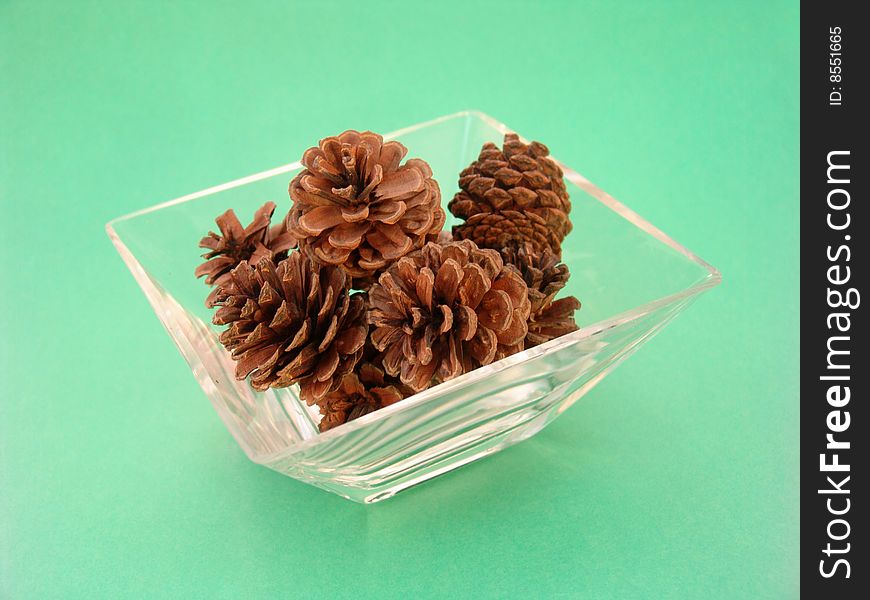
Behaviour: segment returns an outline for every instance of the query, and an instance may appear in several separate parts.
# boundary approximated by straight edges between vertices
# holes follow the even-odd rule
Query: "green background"
[[[0,598],[227,597],[375,597],[790,598],[798,595],[799,15],[798,2],[497,2],[361,3],[0,2],[0,330]],[[103,223],[118,215],[296,159],[299,149],[348,126],[387,131],[466,108],[479,108],[549,146],[559,157],[723,271],[725,283],[708,294],[538,437],[374,506],[356,505],[248,462],[218,419],[103,231]]]

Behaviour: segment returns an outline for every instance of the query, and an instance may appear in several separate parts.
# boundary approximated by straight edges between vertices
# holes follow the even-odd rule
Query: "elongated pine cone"
[[[330,266],[321,267],[297,251],[276,265],[271,259],[264,259],[254,267],[244,261],[231,272],[229,280],[219,288],[215,303],[219,306],[213,317],[214,324],[229,326],[220,334],[220,340],[237,362],[235,376],[240,380],[250,375],[251,386],[260,391],[299,383],[302,399],[311,404],[337,388],[345,375],[351,372],[361,358],[368,331],[365,313],[367,301],[364,293],[350,294],[348,275],[339,267]]]
[[[567,265],[560,263],[559,257],[548,251],[539,254],[534,252],[531,244],[527,243],[518,249],[506,249],[501,252],[504,263],[517,267],[528,287],[531,310],[528,325],[528,333],[525,339],[525,348],[531,348],[547,341],[577,330],[574,312],[581,307],[580,301],[572,296],[557,300],[553,299],[566,285],[570,275]]]
[[[408,150],[397,141],[384,142],[382,136],[374,133],[349,130],[335,137],[328,137],[304,153],[302,163],[306,168],[291,181],[289,193],[294,204],[288,216],[288,228],[299,240],[300,249],[319,264],[342,265],[354,279],[354,287],[365,290],[388,265],[437,236],[445,221],[445,214],[440,205],[440,189],[426,161],[414,158],[400,165]]]
[[[318,428],[322,432],[399,401],[405,397],[402,386],[394,385],[386,379],[383,370],[369,362],[359,364],[356,372],[345,375],[339,387],[317,401],[322,417]]]
[[[445,381],[522,349],[531,307],[527,286],[516,269],[504,265],[498,252],[479,248],[470,240],[441,244],[431,243],[401,259],[382,274],[369,293],[369,321],[374,328],[371,334],[372,345],[383,353],[382,364],[387,374],[400,377],[400,381],[416,391],[424,390],[434,381]]]
[[[209,308],[213,307],[218,287],[228,280],[230,272],[243,261],[247,261],[251,264],[257,264],[264,258],[272,258],[276,263],[286,257],[288,250],[296,246],[296,239],[287,229],[284,220],[270,228],[271,219],[276,207],[274,202],[267,202],[255,212],[253,220],[247,227],[243,227],[234,211],[230,209],[215,219],[221,234],[210,232],[200,241],[199,246],[208,250],[202,257],[207,260],[196,268],[195,274],[197,278],[206,276],[205,282],[215,287],[206,299],[206,304]]]
[[[504,248],[518,248],[526,242],[531,243],[536,252],[548,250],[560,256],[562,239],[573,229],[569,217],[571,207],[561,168],[550,158],[548,148],[539,142],[524,144],[515,133],[505,134],[502,150],[490,141],[484,144],[478,158],[461,172],[459,182],[460,190],[449,203],[448,207],[452,214],[466,222],[452,228],[454,239],[470,239],[483,248],[491,248],[500,251]]]

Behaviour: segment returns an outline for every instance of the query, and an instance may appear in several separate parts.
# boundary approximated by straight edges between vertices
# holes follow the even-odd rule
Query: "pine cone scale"
[[[356,352],[364,346],[367,334],[367,329],[361,326],[357,326],[344,331],[337,336],[335,342],[335,346],[338,351],[343,354],[351,354]]]
[[[441,380],[446,381],[462,375],[465,371],[465,366],[460,354],[463,345],[451,336],[447,342],[445,355],[439,363],[432,362],[439,365],[437,375]]]
[[[198,265],[194,272],[197,278],[207,275],[205,282],[209,285],[215,282],[216,277],[215,273],[220,273],[232,268],[236,263],[235,259],[230,256],[219,256],[205,263]]]
[[[415,289],[417,297],[424,309],[431,310],[432,306],[433,293],[435,284],[435,276],[430,268],[424,267],[419,273],[415,281]]]
[[[490,291],[492,284],[491,280],[480,266],[472,264],[473,265],[467,265],[463,273],[463,278],[458,288],[459,298],[462,306],[468,307],[473,310],[477,307]]]
[[[270,385],[275,388],[286,387],[294,383],[301,383],[304,378],[310,374],[317,364],[316,359],[318,355],[316,348],[312,344],[302,348],[295,356],[291,362],[283,366],[277,373],[277,380]],[[265,376],[261,379],[265,382],[269,378]]]
[[[465,303],[460,306],[456,312],[457,334],[459,340],[465,342],[469,341],[475,336],[479,325],[477,315],[471,306]]]
[[[256,349],[246,353],[242,357],[236,364],[235,375],[237,379],[244,379],[261,364],[266,362],[277,352],[277,345],[271,345]]]
[[[528,312],[521,309],[516,309],[513,315],[513,319],[509,320],[507,326],[503,329],[497,331],[496,336],[500,345],[505,346],[514,346],[520,343],[527,337],[528,331],[528,327],[527,320],[529,316]]]
[[[504,331],[508,327],[514,316],[513,309],[510,298],[505,292],[498,290],[489,290],[483,298],[481,305],[483,309],[479,323],[485,327],[495,331]]]
[[[306,343],[313,328],[311,319],[301,319],[301,323],[299,319],[295,319],[287,324],[287,329],[291,329],[294,324],[296,324],[298,328],[293,335],[286,347],[285,350],[289,352],[301,348]]]
[[[375,195],[378,199],[400,199],[407,196],[413,196],[424,190],[425,184],[424,175],[419,168],[402,168],[384,177],[382,181],[376,186]]]
[[[298,225],[304,233],[313,236],[319,235],[324,231],[340,225],[345,222],[341,208],[333,205],[318,206],[299,218]]]
[[[371,218],[372,221],[378,222],[390,225],[396,225],[407,212],[407,206],[405,202],[400,200],[394,200],[392,201],[386,201],[375,206],[373,210],[367,211],[366,216]]]
[[[323,382],[329,380],[335,372],[338,367],[340,358],[336,348],[329,348],[325,351],[318,348],[318,353],[322,355],[315,368],[313,375],[318,382]]]
[[[368,236],[368,241],[375,249],[379,251],[383,258],[389,261],[395,260],[406,254],[412,247],[412,239],[406,235],[398,225],[392,225],[380,223],[375,223],[373,230]]]
[[[490,364],[494,359],[496,354],[498,341],[497,337],[492,330],[484,326],[479,325],[474,336],[469,342],[468,347],[470,355],[479,363],[482,365]]]
[[[447,259],[441,265],[435,277],[434,284],[434,289],[447,305],[453,304],[456,298],[459,284],[464,275],[461,267],[455,260]]]

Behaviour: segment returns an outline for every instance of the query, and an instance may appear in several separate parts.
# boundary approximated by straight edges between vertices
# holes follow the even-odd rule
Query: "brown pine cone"
[[[454,227],[453,233],[456,239],[471,239],[481,247],[501,250],[506,247],[519,247],[526,235],[537,251],[547,248],[560,255],[561,242],[572,229],[569,214],[571,207],[561,168],[550,158],[548,147],[538,142],[523,144],[515,133],[505,134],[502,150],[492,142],[485,143],[478,158],[460,173],[460,190],[449,203],[448,207],[452,214],[467,222]],[[502,215],[501,219],[493,219],[492,215]]]
[[[531,309],[528,326],[528,333],[525,339],[525,348],[531,348],[549,340],[577,330],[578,326],[575,321],[574,312],[581,307],[580,301],[573,296],[554,301],[556,294],[565,287],[570,275],[567,265],[560,263],[557,255],[546,251],[540,254],[535,253],[530,243],[516,249],[506,249],[501,252],[504,263],[515,266],[520,272],[528,287]]]
[[[371,363],[362,363],[355,372],[345,375],[339,387],[326,395],[317,402],[322,416],[319,427],[322,432],[399,401],[405,397],[402,386],[392,385],[382,370]]]
[[[243,261],[247,261],[251,264],[257,264],[264,258],[271,258],[278,262],[287,256],[287,251],[296,246],[296,239],[288,230],[283,220],[270,228],[271,218],[276,207],[275,203],[267,202],[255,212],[253,220],[247,227],[243,227],[234,211],[230,209],[215,219],[221,234],[210,231],[200,242],[198,246],[210,250],[201,256],[207,260],[196,268],[195,277],[206,276],[205,283],[215,287],[206,300],[206,304],[209,308],[213,307],[218,287],[227,280],[231,271]]]
[[[440,204],[440,189],[427,163],[420,159],[411,159],[399,166],[408,150],[397,141],[384,142],[382,136],[374,133],[348,130],[336,137],[328,137],[304,153],[302,163],[306,168],[292,180],[289,191],[293,206],[288,217],[288,228],[299,240],[300,249],[320,264],[342,265],[354,279],[354,288],[366,289],[388,265],[437,236],[445,221],[445,214]]]
[[[383,367],[387,374],[400,377],[401,382],[420,392],[434,381],[446,381],[522,348],[527,332],[527,322],[531,307],[525,282],[514,268],[506,267],[496,251],[479,249],[473,242],[465,240],[442,245],[428,243],[420,250],[406,256],[390,267],[371,288],[369,296],[369,321],[374,327],[371,336],[373,345],[383,353]]]
[[[213,318],[214,324],[230,326],[220,334],[220,341],[232,354],[237,363],[235,376],[240,380],[250,375],[252,387],[260,391],[299,383],[302,399],[311,404],[339,386],[343,376],[351,372],[361,357],[368,332],[365,314],[366,294],[350,294],[349,278],[340,267],[320,267],[298,252],[293,252],[277,265],[271,259],[265,258],[254,268],[244,261],[231,272],[229,280],[219,288],[215,303],[220,306]]]

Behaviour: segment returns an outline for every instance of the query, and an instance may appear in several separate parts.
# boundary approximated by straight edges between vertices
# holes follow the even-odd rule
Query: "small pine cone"
[[[292,180],[289,191],[293,206],[288,217],[288,228],[299,240],[300,249],[319,264],[342,265],[354,279],[354,287],[365,290],[388,265],[434,238],[443,227],[446,216],[440,204],[440,189],[428,164],[420,159],[411,159],[400,165],[408,150],[397,141],[384,142],[382,136],[374,133],[348,130],[336,137],[328,137],[304,153],[302,163],[306,168]]]
[[[387,270],[369,292],[369,321],[374,327],[371,336],[373,346],[383,353],[382,362],[387,374],[400,377],[401,382],[416,391],[424,390],[434,381],[446,381],[522,348],[527,332],[527,322],[531,307],[525,282],[514,268],[505,266],[498,252],[478,248],[472,241],[465,240],[442,245],[428,243],[421,249],[401,259]]]
[[[381,369],[371,363],[362,363],[355,372],[345,375],[339,387],[326,395],[317,402],[322,416],[319,426],[321,432],[325,431],[401,400],[410,389],[392,384]]]
[[[488,227],[481,229],[482,224],[491,224],[486,215],[510,215],[511,220],[520,219],[511,233],[522,236],[536,230],[537,235],[531,240],[539,247],[545,242],[554,253],[559,254],[562,240],[572,229],[569,214],[571,207],[561,168],[550,157],[546,146],[538,142],[523,144],[515,133],[505,134],[502,150],[491,142],[485,143],[478,158],[461,172],[459,182],[460,190],[449,203],[448,207],[452,214],[467,222],[454,227],[454,237],[458,239],[471,239],[483,247],[500,250],[505,247],[518,247],[522,240],[501,232],[505,226],[500,226],[498,235],[493,235]]]
[[[197,278],[204,276],[207,284],[215,287],[206,300],[206,306],[213,308],[218,287],[228,280],[230,272],[243,261],[247,261],[251,264],[257,264],[264,258],[272,258],[276,263],[286,257],[288,251],[296,246],[296,239],[288,230],[283,220],[270,228],[271,219],[276,207],[274,202],[267,202],[255,212],[253,220],[247,227],[243,227],[234,211],[230,209],[215,219],[221,234],[210,232],[200,242],[198,246],[210,250],[201,256],[207,260],[196,268],[195,274]]]
[[[235,375],[240,380],[250,375],[252,387],[260,391],[299,383],[302,399],[311,404],[339,386],[343,376],[351,372],[361,358],[368,331],[365,314],[366,302],[365,294],[351,294],[347,274],[339,267],[320,267],[298,252],[293,252],[277,265],[267,257],[254,267],[244,261],[231,272],[229,280],[219,288],[216,303],[219,307],[213,318],[215,325],[229,325],[220,335],[220,340],[237,362]]]
[[[549,340],[577,330],[578,326],[575,321],[574,312],[581,307],[580,301],[573,296],[554,301],[556,294],[565,287],[570,275],[567,265],[559,263],[559,257],[550,252],[535,253],[530,243],[516,249],[506,249],[501,252],[504,262],[517,268],[528,286],[531,309],[528,326],[528,333],[525,339],[525,348],[531,348]]]

